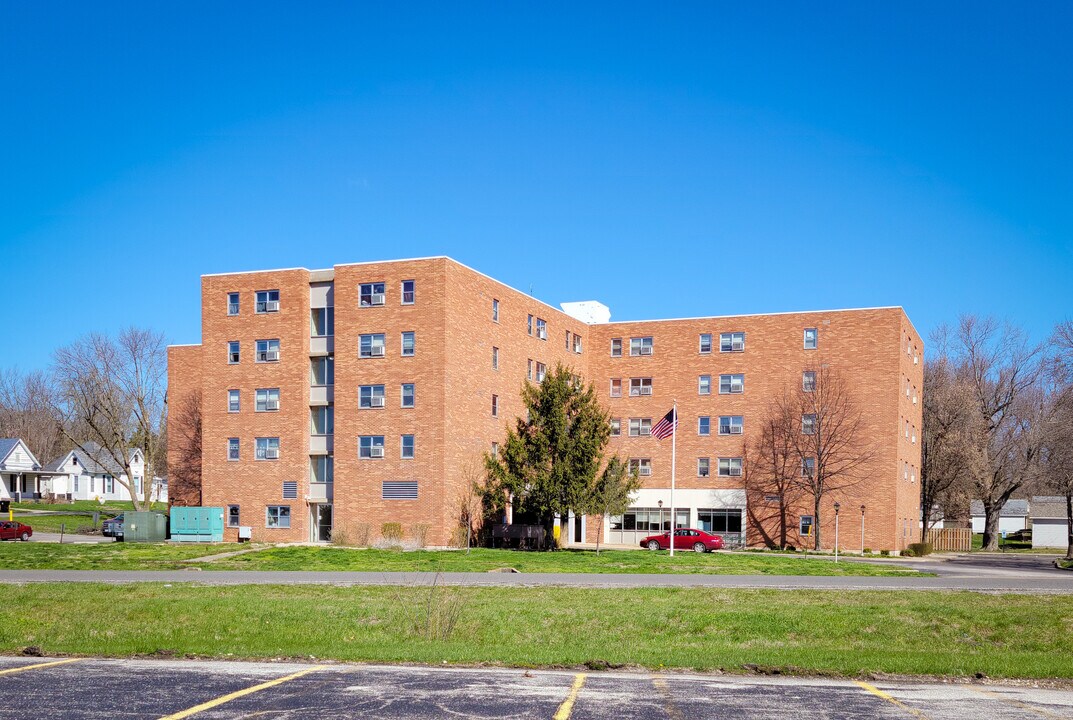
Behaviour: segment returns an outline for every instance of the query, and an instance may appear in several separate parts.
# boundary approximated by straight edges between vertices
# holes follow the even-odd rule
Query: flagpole
[[[672,410],[672,458],[671,477],[670,508],[671,516],[669,541],[670,557],[674,557],[675,518],[676,514],[674,501],[676,469],[676,446],[677,434],[676,430],[677,420],[677,404],[675,399]]]

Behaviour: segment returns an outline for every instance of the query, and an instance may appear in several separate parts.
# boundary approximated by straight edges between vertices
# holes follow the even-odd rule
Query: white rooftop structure
[[[572,317],[588,324],[602,324],[610,321],[611,313],[609,307],[597,301],[562,302],[560,306],[563,312]]]

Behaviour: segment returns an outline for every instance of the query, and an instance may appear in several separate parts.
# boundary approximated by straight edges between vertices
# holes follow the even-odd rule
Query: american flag
[[[658,440],[662,440],[673,435],[677,427],[678,421],[674,407],[651,429],[651,435]]]

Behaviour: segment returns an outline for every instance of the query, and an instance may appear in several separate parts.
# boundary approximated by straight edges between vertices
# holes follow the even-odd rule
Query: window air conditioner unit
[[[370,351],[370,355],[375,357],[379,357],[384,356],[385,352],[384,346],[373,346]]]
[[[279,400],[270,399],[266,401],[266,410],[271,411],[275,411],[279,409]]]
[[[730,470],[730,475],[733,476],[741,476],[742,472],[741,468],[736,468],[732,467]]]
[[[642,346],[640,350],[640,354],[643,355],[651,355],[652,353],[652,347],[648,346]]]
[[[651,476],[651,467],[641,466],[639,469],[639,476]]]
[[[279,301],[269,301],[265,303],[265,308],[266,312],[278,312],[279,308]]]
[[[385,398],[382,396],[375,396],[371,398],[371,407],[385,407]]]
[[[643,395],[651,395],[653,389],[649,386],[642,386],[640,389],[640,394]]]
[[[377,458],[383,458],[384,454],[384,448],[381,446],[374,446],[370,448],[370,457]]]
[[[381,293],[382,294],[373,294],[371,297],[371,305],[385,305],[385,295]]]
[[[278,459],[279,455],[279,449],[270,447],[265,449],[265,459]]]

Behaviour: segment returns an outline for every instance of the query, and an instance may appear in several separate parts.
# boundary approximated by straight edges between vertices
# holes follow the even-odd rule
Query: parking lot
[[[542,718],[558,720],[581,718],[628,720],[635,718],[926,718],[1073,718],[1073,690],[1036,688],[1026,685],[948,684],[771,677],[555,671],[489,668],[471,669],[317,664],[313,658],[308,664],[165,660],[127,660],[0,657],[0,691],[6,699],[7,716],[26,720],[50,718],[187,718],[210,719],[239,718]]]

